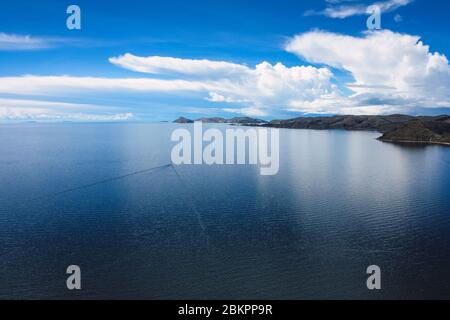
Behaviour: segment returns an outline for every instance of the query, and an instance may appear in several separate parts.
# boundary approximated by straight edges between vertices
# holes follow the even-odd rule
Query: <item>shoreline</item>
[[[450,146],[450,143],[445,142],[431,141],[421,141],[403,140],[394,140],[377,138],[377,140],[384,142],[391,143],[397,143],[414,144],[418,144],[435,145]]]
[[[283,129],[316,130],[334,130],[357,131],[377,131],[381,136],[376,140],[393,143],[436,144],[446,146],[450,146],[450,116],[445,114],[436,116],[416,116],[397,114],[391,115],[374,115],[358,116],[354,115],[334,116],[308,117],[301,117],[284,120],[273,120],[269,122],[259,119],[244,117],[228,119],[222,118],[201,118],[196,120],[192,120],[182,117],[179,118],[173,122],[182,123],[200,121],[204,122],[215,123],[220,122],[234,125]]]

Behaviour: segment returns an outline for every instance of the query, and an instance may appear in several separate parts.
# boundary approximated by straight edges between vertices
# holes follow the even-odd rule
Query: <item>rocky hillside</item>
[[[446,115],[438,116],[434,117],[426,116],[417,117],[405,115],[389,115],[385,116],[343,116],[321,117],[303,117],[286,120],[274,120],[266,125],[270,127],[283,128],[312,129],[320,130],[329,129],[360,130],[371,130],[378,131],[384,135],[378,139],[383,141],[396,142],[413,142],[450,144],[450,116]]]
[[[388,116],[343,116],[321,117],[301,117],[288,120],[275,120],[270,122],[269,126],[273,127],[305,129],[314,129],[318,130],[327,129],[362,130],[375,130],[384,133],[415,119],[415,117],[404,115],[390,115]]]
[[[409,122],[393,130],[386,132],[378,140],[389,142],[432,143],[446,144],[450,145],[450,122],[446,121],[424,121],[418,120]]]

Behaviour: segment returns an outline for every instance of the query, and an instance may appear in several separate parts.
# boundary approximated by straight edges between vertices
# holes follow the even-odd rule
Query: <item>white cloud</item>
[[[311,101],[323,95],[332,93],[337,90],[331,81],[333,75],[328,68],[317,68],[310,66],[303,66],[287,67],[280,63],[273,65],[267,62],[262,62],[253,68],[243,65],[221,61],[183,59],[167,57],[139,57],[129,54],[116,58],[111,58],[110,62],[127,69],[143,73],[186,76],[193,77],[197,80],[201,80],[205,87],[212,84],[211,79],[215,79],[214,86],[217,88],[209,90],[208,95],[205,99],[214,103],[233,103],[245,106],[240,108],[224,108],[228,112],[239,113],[251,116],[262,116],[267,115],[270,109],[286,106],[292,101]]]
[[[356,93],[347,100],[355,106],[444,107],[450,107],[450,67],[446,57],[438,53],[431,53],[429,47],[421,42],[419,37],[386,31],[366,32],[362,38],[319,31],[310,32],[296,36],[286,44],[286,50],[299,56],[310,62],[323,64],[350,72],[356,81],[348,86]]]
[[[413,0],[387,0],[385,1],[376,2],[369,6],[367,5],[358,3],[354,4],[341,4],[344,2],[351,2],[349,1],[326,1],[329,3],[333,4],[333,5],[320,12],[310,11],[307,12],[307,15],[318,14],[324,15],[331,18],[344,19],[352,16],[359,15],[366,15],[369,7],[374,5],[379,6],[382,12],[391,12],[396,10],[401,7],[405,6],[413,2]]]
[[[378,114],[425,107],[435,108],[450,107],[450,68],[446,56],[433,52],[415,36],[396,33],[386,30],[366,33],[358,37],[320,31],[314,31],[298,35],[287,42],[285,49],[311,63],[325,65],[325,67],[305,66],[288,67],[280,63],[274,64],[263,62],[253,67],[222,61],[184,59],[168,57],[139,57],[128,54],[111,60],[115,65],[144,74],[160,75],[163,79],[141,77],[129,78],[115,78],[31,75],[15,77],[0,77],[0,94],[6,94],[60,97],[77,96],[84,97],[89,94],[116,93],[125,94],[130,97],[144,93],[166,93],[172,96],[191,96],[211,102],[210,109],[253,116],[264,116],[277,113],[281,110],[297,111],[306,113],[365,114]],[[65,114],[75,114],[84,107],[92,118],[99,114],[118,119],[127,118],[129,114],[99,111],[94,112],[95,106],[87,105],[42,104],[27,102],[27,108],[37,115],[43,109],[52,111],[53,116],[57,116],[55,108],[64,108],[68,110]],[[354,81],[346,86],[354,92],[350,96],[344,95],[335,83],[335,79],[330,67],[343,70],[353,75]],[[3,115],[11,118],[12,108],[3,107]],[[15,103],[16,112],[23,107]]]
[[[101,91],[108,92],[124,91],[133,92],[163,92],[186,91],[206,91],[215,90],[224,86],[224,84],[211,81],[204,81],[168,80],[141,78],[112,78],[90,77],[56,76],[45,76],[27,75],[16,77],[0,77],[0,93],[13,94],[24,94],[41,95],[58,96],[69,93],[81,93]]]
[[[114,114],[110,115],[100,114],[74,113],[67,114],[63,113],[50,112],[46,109],[32,108],[18,108],[12,109],[0,107],[0,121],[69,121],[92,122],[98,122],[123,121],[130,120],[134,117],[132,113]]]
[[[293,101],[289,106],[287,111],[296,112],[301,112],[307,114],[336,114],[349,115],[347,114],[356,115],[375,115],[398,112],[402,108],[398,106],[394,106],[383,104],[365,104],[360,102],[357,96],[347,97],[337,94],[330,95],[325,95],[312,101]]]
[[[12,34],[0,33],[0,50],[6,51],[15,50],[29,50],[44,49],[49,47],[51,45],[47,41],[41,38],[37,38],[26,35],[18,35]]]
[[[50,49],[62,47],[66,48],[69,47],[98,47],[109,46],[116,43],[111,41],[106,41],[98,39],[90,39],[78,37],[41,37],[29,35],[23,35],[0,32],[0,51],[28,51]]]
[[[213,61],[205,59],[198,60],[156,56],[142,57],[136,56],[128,53],[118,57],[113,57],[108,60],[113,64],[123,68],[142,73],[157,74],[177,73],[178,74],[208,77],[208,78],[217,76],[221,77],[228,76],[235,74],[241,74],[249,71],[249,68],[243,65],[222,61]]]
[[[260,109],[256,108],[250,108],[239,108],[235,109],[231,108],[224,108],[221,110],[228,113],[239,114],[244,115],[250,117],[263,117],[268,115],[268,113]]]
[[[249,114],[256,114],[254,110],[259,109],[259,114],[266,114],[266,110],[288,105],[291,100],[299,100],[310,101],[324,94],[329,94],[337,89],[331,80],[333,76],[329,69],[306,66],[287,67],[280,63],[273,65],[266,62],[261,63],[252,68],[242,65],[233,64],[235,69],[232,73],[222,70],[218,67],[214,67],[215,79],[205,74],[206,70],[211,70],[211,66],[221,66],[223,62],[217,62],[205,60],[187,60],[177,59],[179,66],[168,67],[166,59],[151,59],[153,70],[158,70],[165,75],[172,75],[171,71],[177,73],[181,72],[180,66],[187,65],[196,66],[184,72],[197,79],[180,79],[170,80],[143,78],[109,78],[87,77],[51,76],[0,77],[0,93],[8,94],[58,96],[70,94],[82,94],[88,92],[168,92],[181,94],[185,92],[197,92],[213,103],[219,102],[239,104],[241,109]],[[145,58],[142,68],[136,63],[133,68],[137,70],[147,70],[149,58]]]
[[[227,88],[226,86],[210,92],[210,100],[215,100],[218,102],[227,102],[242,105],[240,113],[248,115],[265,115],[272,109],[276,109],[288,105],[292,100],[310,101],[315,99],[321,95],[331,93],[337,90],[332,81],[333,74],[326,68],[317,68],[310,66],[306,66],[287,67],[280,63],[274,65],[264,62],[249,71],[234,77],[223,79],[224,83],[234,83]]]
[[[366,14],[367,10],[367,7],[358,5],[360,6],[342,6],[335,8],[327,8],[322,12],[320,13],[328,17],[333,18],[343,19],[351,16],[360,15]]]
[[[85,104],[79,104],[60,102],[36,100],[18,99],[6,99],[0,98],[0,120],[23,120],[70,121],[122,121],[131,119],[135,116],[131,113],[114,113],[110,111],[115,109],[115,107],[104,106]]]
[[[205,98],[207,101],[214,102],[224,102],[231,103],[235,102],[233,99],[225,97],[224,96],[219,94],[215,92],[210,92],[209,95],[209,97]]]
[[[19,99],[12,99],[0,98],[0,107],[5,107],[14,108],[19,107],[26,108],[30,107],[37,108],[44,108],[57,109],[62,110],[60,109],[68,110],[72,109],[73,110],[103,110],[108,109],[112,110],[117,108],[116,107],[106,106],[87,104],[69,103],[65,102],[45,101],[41,100]]]

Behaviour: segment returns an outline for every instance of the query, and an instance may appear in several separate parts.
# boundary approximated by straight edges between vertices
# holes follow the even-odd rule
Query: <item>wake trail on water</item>
[[[137,171],[127,174],[102,180],[79,186],[52,193],[49,193],[41,196],[20,201],[15,204],[20,206],[28,202],[43,200],[43,199],[50,198],[61,195],[85,189],[99,185],[124,179],[133,176],[137,175],[151,172],[156,170],[170,167],[173,164],[168,164],[145,169]],[[9,205],[13,206],[14,204]]]
[[[196,201],[194,197],[191,192],[188,191],[192,189],[193,188],[190,188],[189,184],[185,181],[179,173],[178,171],[172,163],[171,166],[182,185],[186,191],[190,200],[190,205],[194,212],[196,216],[199,225],[202,231],[202,233],[206,239],[208,249],[210,247],[209,236],[207,235],[206,228],[202,219],[201,216],[200,212],[197,210]]]

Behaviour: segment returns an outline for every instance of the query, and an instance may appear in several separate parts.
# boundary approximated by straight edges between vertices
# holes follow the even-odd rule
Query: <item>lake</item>
[[[170,166],[171,134],[176,128],[193,126],[164,123],[53,123],[0,124],[0,298],[16,299],[57,298],[80,299],[317,299],[419,299],[450,298],[450,147],[388,144],[375,139],[381,134],[374,132],[280,130],[280,169],[276,176],[261,176],[258,166],[246,165],[209,166],[205,165]],[[82,291],[69,291],[66,287],[66,268],[74,263],[82,269]],[[371,291],[366,288],[366,268],[371,265],[381,266],[383,290]],[[223,130],[227,125],[208,125]]]

